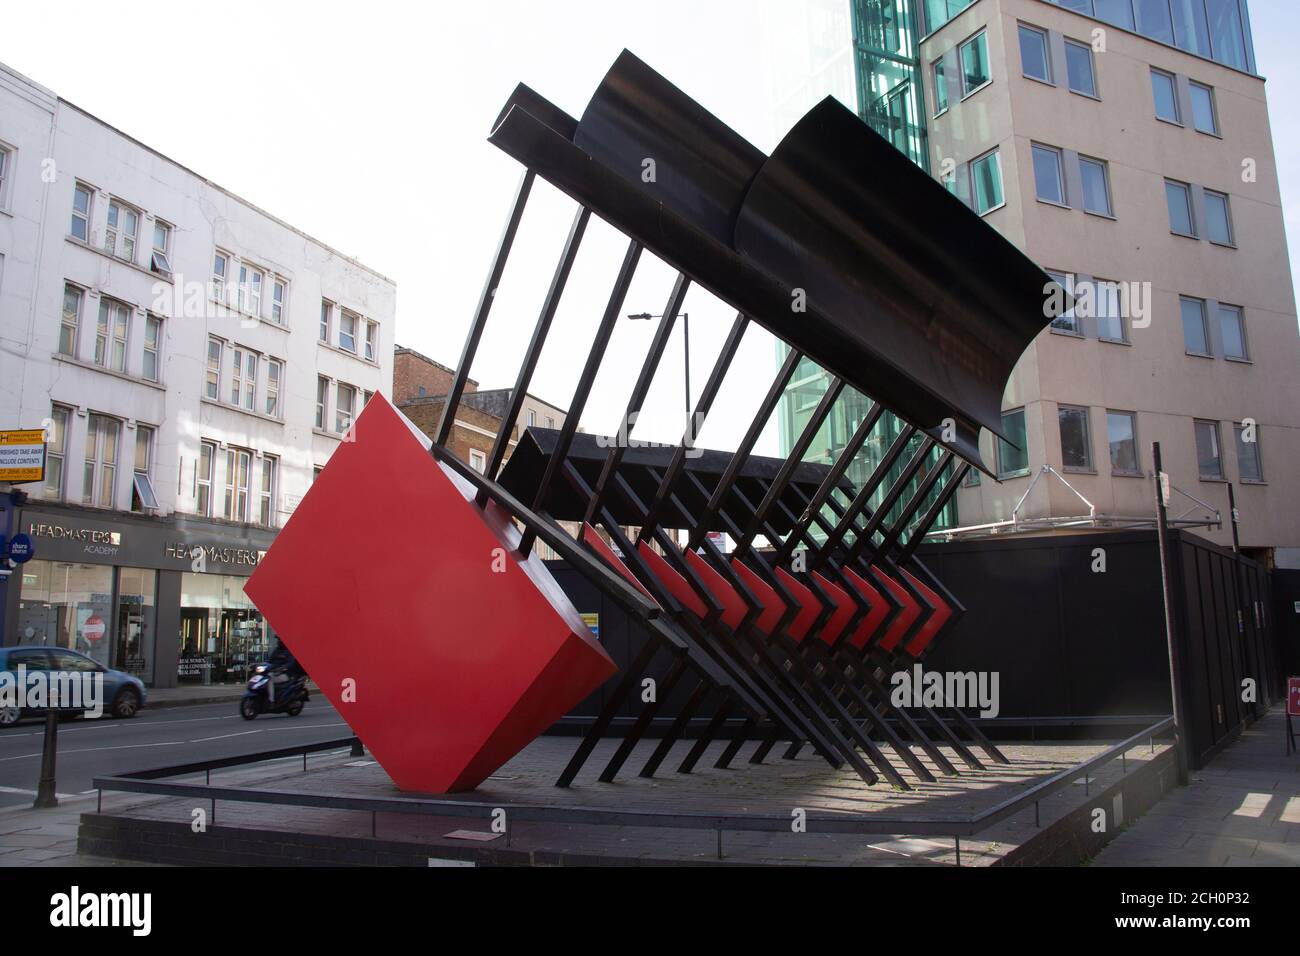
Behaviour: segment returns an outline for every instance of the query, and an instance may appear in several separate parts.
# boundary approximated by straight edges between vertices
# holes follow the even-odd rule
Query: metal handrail
[[[351,810],[372,813],[372,836],[375,828],[374,816],[380,812],[488,819],[504,810],[508,821],[655,827],[717,831],[720,857],[722,831],[777,832],[790,830],[791,817],[757,814],[638,811],[562,805],[526,804],[412,797],[362,797],[331,793],[315,794],[281,790],[161,782],[159,778],[190,774],[296,756],[325,751],[359,744],[358,737],[347,737],[329,741],[93,779],[92,785],[100,791],[98,809],[102,809],[103,790],[195,798],[211,802],[222,801]],[[977,835],[990,826],[1034,805],[1036,814],[1040,802],[1068,786],[1082,775],[1087,778],[1143,741],[1151,741],[1174,728],[1174,718],[1166,717],[1088,760],[1060,772],[989,809],[965,818],[911,817],[906,818],[859,813],[806,815],[807,832],[850,834],[896,834],[951,837],[956,841],[958,862],[960,866],[960,839]]]

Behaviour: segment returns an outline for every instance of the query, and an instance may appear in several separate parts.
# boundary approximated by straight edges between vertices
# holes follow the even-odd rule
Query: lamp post
[[[683,319],[684,347],[684,358],[686,415],[688,433],[691,427],[691,394],[689,376],[689,315],[685,312],[677,313]],[[650,320],[663,317],[662,314],[653,314],[646,312],[629,314],[627,318],[633,320]]]

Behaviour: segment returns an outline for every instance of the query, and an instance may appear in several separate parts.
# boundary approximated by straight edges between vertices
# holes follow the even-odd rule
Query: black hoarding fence
[[[991,723],[1005,722],[1021,734],[1028,726],[1048,736],[1071,722],[1141,723],[1172,708],[1156,533],[1152,530],[981,539],[924,546],[920,551],[930,569],[953,590],[967,595],[964,615],[925,663],[926,670],[948,673],[990,672],[998,674],[999,714]],[[1173,531],[1171,571],[1177,600],[1176,635],[1181,653],[1188,748],[1193,768],[1201,766],[1282,696],[1300,643],[1294,622],[1284,616],[1300,598],[1300,572],[1270,572],[1258,562],[1185,531]],[[633,659],[645,637],[636,626],[563,567],[552,568],[578,608],[600,613],[601,639],[618,662]],[[600,704],[593,698],[572,713],[575,720],[591,716]],[[1273,577],[1296,591],[1274,601]],[[663,707],[663,717],[676,715],[677,697]]]

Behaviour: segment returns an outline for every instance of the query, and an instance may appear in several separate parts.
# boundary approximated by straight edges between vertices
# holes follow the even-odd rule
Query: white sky
[[[517,164],[484,140],[512,87],[521,80],[576,117],[618,53],[625,45],[765,152],[776,142],[766,62],[788,51],[785,71],[806,55],[807,39],[791,35],[787,49],[765,43],[761,12],[775,2],[788,14],[802,0],[604,0],[600,2],[312,2],[224,0],[219,3],[68,1],[6,4],[0,60],[190,168],[394,279],[398,287],[396,340],[454,367],[519,176]],[[484,388],[510,385],[575,208],[572,202],[539,182],[472,374]],[[611,228],[593,220],[530,391],[565,407],[626,244]],[[1260,67],[1267,76],[1285,198],[1299,196],[1300,154],[1293,98],[1278,93],[1298,88],[1300,69],[1290,48],[1300,26],[1292,0],[1251,0]],[[753,325],[699,443],[711,447],[733,447],[776,368],[774,341]],[[654,324],[623,321],[582,423],[588,430],[609,433],[616,427]],[[636,435],[674,442],[683,423],[680,330],[676,332]],[[702,290],[693,290],[685,307],[691,316],[692,386],[698,395],[734,313]],[[644,256],[624,312],[662,312],[674,274],[661,263]],[[777,453],[776,430],[770,426],[759,451]],[[1288,224],[1300,224],[1300,207],[1288,206]]]

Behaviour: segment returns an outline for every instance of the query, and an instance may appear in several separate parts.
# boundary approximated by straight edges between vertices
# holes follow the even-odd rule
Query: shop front
[[[13,574],[21,583],[9,589],[4,645],[54,645],[82,651],[104,665],[135,674],[152,687],[171,687],[181,683],[237,683],[245,681],[250,667],[267,656],[274,642],[270,627],[243,592],[243,585],[274,538],[273,532],[179,516],[153,518],[42,504],[39,509],[24,508],[18,523],[34,540],[36,556]]]

